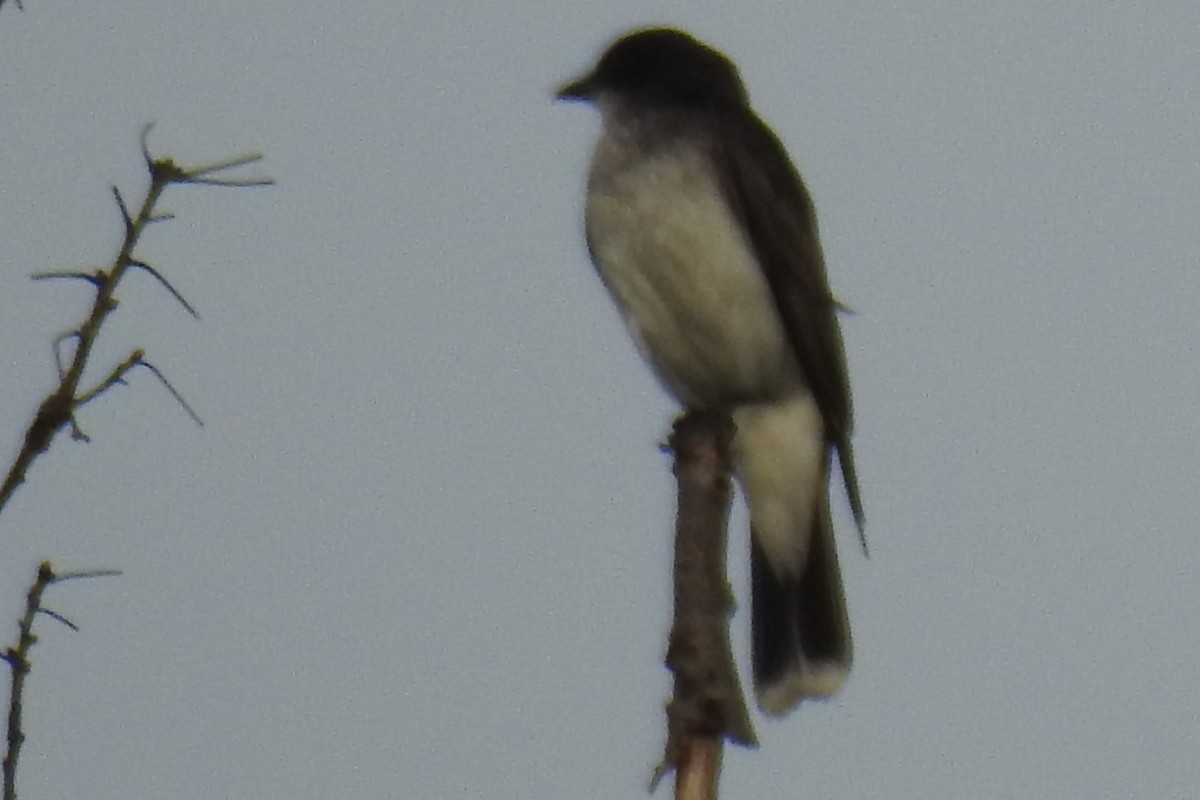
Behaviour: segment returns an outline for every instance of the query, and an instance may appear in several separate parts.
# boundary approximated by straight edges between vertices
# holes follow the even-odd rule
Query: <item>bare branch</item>
[[[90,356],[104,322],[117,305],[115,290],[129,268],[142,269],[158,280],[189,313],[198,318],[198,313],[162,274],[134,255],[134,250],[147,226],[174,216],[154,210],[163,192],[170,184],[201,184],[238,187],[271,185],[273,180],[263,177],[243,179],[220,177],[219,173],[260,161],[262,155],[253,153],[190,168],[181,167],[169,158],[156,158],[149,153],[148,136],[153,127],[152,122],[143,128],[140,138],[141,154],[150,177],[150,185],[136,214],[131,211],[118,187],[112,186],[112,193],[120,214],[125,236],[110,266],[91,275],[82,272],[60,271],[37,273],[36,280],[57,278],[84,280],[92,284],[96,292],[91,311],[81,325],[56,339],[54,345],[59,384],[43,401],[26,432],[24,443],[0,485],[0,511],[4,508],[26,476],[31,463],[49,447],[58,431],[69,426],[72,439],[89,441],[75,418],[75,411],[114,386],[123,383],[125,374],[136,365],[145,366],[159,379],[196,423],[204,424],[182,396],[157,368],[145,361],[141,350],[117,366],[93,389],[81,393],[80,385]],[[64,363],[60,346],[67,338],[76,338],[76,345],[69,363]]]
[[[125,376],[136,367],[141,366],[150,371],[168,390],[185,411],[202,428],[204,423],[179,392],[162,373],[158,368],[144,359],[144,350],[136,349],[125,359],[114,366],[106,377],[91,389],[79,394],[75,401],[75,408],[81,407],[93,401],[114,387],[128,385]]]
[[[663,760],[655,773],[654,784],[672,770],[676,771],[676,799],[697,800],[715,798],[723,740],[754,747],[756,740],[734,663],[727,626],[734,604],[726,575],[726,525],[732,491],[730,481],[733,425],[728,416],[691,412],[677,420],[669,445],[674,452],[678,494],[674,571],[674,613],[665,663],[674,675],[674,693],[667,707],[668,732]]]
[[[23,706],[23,692],[25,679],[31,669],[29,654],[37,639],[33,631],[34,622],[40,613],[48,616],[77,631],[78,627],[66,617],[42,606],[42,598],[46,588],[52,584],[74,579],[106,576],[120,574],[114,570],[95,570],[56,574],[50,562],[44,562],[39,566],[36,578],[28,591],[25,610],[19,622],[19,631],[16,645],[8,647],[0,655],[0,659],[8,664],[11,674],[7,724],[6,749],[3,761],[3,800],[16,800],[16,770],[25,736],[22,728]]]
[[[76,396],[74,405],[77,409],[89,403],[116,385],[126,385],[124,378],[126,374],[141,362],[144,351],[138,349],[133,351],[130,355],[111,369],[109,373],[101,382],[91,389]]]

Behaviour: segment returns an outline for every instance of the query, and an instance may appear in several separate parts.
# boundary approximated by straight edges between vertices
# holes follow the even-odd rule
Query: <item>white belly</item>
[[[795,392],[802,380],[767,283],[714,178],[696,151],[638,161],[628,169],[614,168],[622,160],[602,146],[596,151],[585,216],[594,260],[637,345],[664,384],[684,406],[695,408],[727,406],[766,401]],[[664,196],[678,199],[669,205],[659,201]]]
[[[733,447],[735,471],[749,504],[753,533],[778,574],[798,574],[803,567],[812,527],[826,490],[827,446],[820,410],[807,388],[767,282],[701,151],[682,148],[678,139],[649,153],[637,127],[606,119],[606,131],[596,150],[589,181],[586,221],[591,254],[637,345],[662,382],[686,408],[729,410],[738,426]]]

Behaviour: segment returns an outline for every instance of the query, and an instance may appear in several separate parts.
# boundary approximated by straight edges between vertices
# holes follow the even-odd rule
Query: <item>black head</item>
[[[656,28],[636,31],[617,40],[604,53],[591,73],[563,87],[556,96],[561,99],[593,100],[603,93],[611,92],[624,98],[669,105],[703,106],[746,105],[747,99],[737,69],[727,57],[692,37],[676,29]]]

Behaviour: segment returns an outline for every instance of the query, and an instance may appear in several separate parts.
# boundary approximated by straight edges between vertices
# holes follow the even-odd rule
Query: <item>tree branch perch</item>
[[[732,421],[725,415],[690,412],[677,419],[669,445],[675,456],[674,473],[679,484],[674,567],[674,615],[665,662],[674,676],[673,696],[667,706],[668,735],[663,759],[655,774],[651,788],[672,769],[676,774],[676,800],[710,800],[716,797],[722,747],[725,740],[752,747],[757,743],[735,666],[729,636],[729,620],[735,606],[726,575],[728,513],[732,494],[730,446],[734,429]]]

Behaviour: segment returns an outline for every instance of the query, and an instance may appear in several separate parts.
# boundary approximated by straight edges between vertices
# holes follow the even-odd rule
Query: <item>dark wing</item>
[[[839,306],[829,290],[813,205],[800,177],[777,137],[747,108],[741,114],[727,110],[717,116],[715,152],[724,193],[748,238],[766,277],[808,385],[820,409],[830,443],[836,447],[852,512],[861,535],[865,519],[851,449],[853,414],[844,346],[837,317]]]

